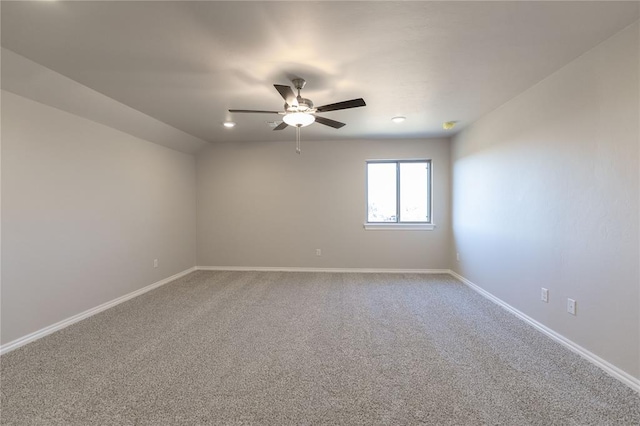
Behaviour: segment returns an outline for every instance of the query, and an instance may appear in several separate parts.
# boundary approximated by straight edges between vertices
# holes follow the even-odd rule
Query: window
[[[367,190],[367,219],[365,225],[365,229],[433,229],[431,217],[431,160],[378,160],[367,162],[366,176]]]

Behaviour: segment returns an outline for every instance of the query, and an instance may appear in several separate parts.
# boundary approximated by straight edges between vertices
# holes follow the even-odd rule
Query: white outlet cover
[[[567,301],[567,312],[573,315],[576,315],[576,301],[573,299],[568,298]]]
[[[544,288],[541,288],[541,300],[544,302],[548,302],[549,296],[549,294],[548,289]]]

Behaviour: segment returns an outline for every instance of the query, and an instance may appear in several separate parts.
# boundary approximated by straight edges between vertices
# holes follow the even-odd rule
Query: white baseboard
[[[610,375],[628,386],[636,392],[640,393],[640,379],[636,378],[577,344],[569,339],[537,321],[513,307],[454,271],[449,270],[450,274],[481,295],[500,306],[567,348],[603,370]]]
[[[196,266],[197,270],[216,271],[253,271],[266,272],[270,271],[289,272],[318,272],[341,273],[403,273],[426,274],[450,274],[450,269],[395,269],[373,268],[321,268],[299,267],[260,267],[238,266]]]
[[[196,266],[186,270],[137,290],[125,295],[112,300],[56,323],[0,346],[0,355],[1,355],[69,326],[84,319],[110,308],[149,291],[175,280],[196,270]]]

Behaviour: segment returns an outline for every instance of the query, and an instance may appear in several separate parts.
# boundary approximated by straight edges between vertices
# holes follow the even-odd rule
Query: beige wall
[[[295,153],[295,132],[284,130],[283,142],[229,143],[213,145],[197,157],[198,184],[198,266],[296,267],[325,268],[384,268],[437,269],[449,267],[450,222],[449,140],[396,140],[304,141],[304,131],[301,156]],[[365,159],[431,158],[433,162],[433,217],[437,226],[434,231],[396,231],[364,230],[365,210]],[[315,248],[322,249],[322,257],[316,257]]]
[[[452,212],[454,243],[450,261],[456,271],[509,304],[632,375],[640,378],[639,205],[639,31],[635,24],[584,55],[465,130],[454,139],[452,150]],[[569,315],[566,310],[567,297],[577,300],[577,316]],[[540,301],[541,286],[550,289],[549,304]],[[455,262],[455,252],[460,252],[461,262]]]
[[[193,156],[174,151],[57,109],[2,91],[2,343],[8,342],[182,271],[195,265],[195,160]],[[159,258],[159,268],[153,268],[152,260]]]

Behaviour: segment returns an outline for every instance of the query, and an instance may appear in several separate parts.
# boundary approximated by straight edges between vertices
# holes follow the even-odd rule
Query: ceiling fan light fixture
[[[291,126],[298,127],[304,127],[309,125],[315,122],[315,116],[305,113],[297,112],[295,113],[290,113],[283,116],[283,121]]]
[[[402,116],[396,116],[391,119],[392,122],[397,123],[401,123],[405,121],[406,119],[406,117]]]
[[[226,128],[232,128],[236,126],[236,123],[231,121],[227,121],[223,123],[223,126]]]

